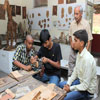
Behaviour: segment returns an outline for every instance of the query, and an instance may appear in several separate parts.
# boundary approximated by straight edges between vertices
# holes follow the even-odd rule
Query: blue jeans
[[[86,91],[72,91],[68,93],[67,92],[66,98],[65,96],[64,100],[78,100],[87,99],[89,95],[90,94]],[[59,87],[63,88],[65,84],[66,86],[67,82],[68,81],[63,81],[65,82],[60,82],[59,85]],[[74,81],[71,86],[75,85],[80,84],[79,79],[78,79]]]
[[[45,82],[49,81],[49,83],[53,83],[58,86],[60,79],[58,76],[54,75],[50,76],[52,75],[48,75],[44,73],[42,77],[38,76],[40,75],[34,76],[33,77],[43,82]]]

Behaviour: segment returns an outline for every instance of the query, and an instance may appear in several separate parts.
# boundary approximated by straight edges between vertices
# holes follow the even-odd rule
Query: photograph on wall
[[[72,21],[74,20],[74,9],[76,6],[80,6],[80,4],[83,8],[83,16],[85,19],[86,15],[85,10],[86,12],[85,8],[85,6],[86,8],[85,3],[73,3],[71,4],[62,4],[58,5],[58,20],[57,25],[58,29],[61,29],[68,30]]]
[[[48,0],[34,0],[34,7],[41,7],[49,5],[48,4]]]
[[[57,6],[53,6],[53,12],[52,10],[53,14],[51,15],[56,15],[57,17]]]
[[[64,0],[58,0],[58,4],[64,4]]]
[[[10,6],[12,9],[12,16],[16,16],[16,14],[15,5],[10,5]]]
[[[21,6],[16,6],[16,15],[21,15]]]
[[[51,17],[52,15],[51,8],[45,7],[41,8],[38,8],[32,9],[28,11],[28,18],[30,22],[33,22],[31,23],[30,23],[32,27],[32,29],[41,29],[39,30],[44,29],[51,29],[52,24],[51,23]],[[41,11],[42,11],[42,12],[41,13]],[[31,16],[33,17],[30,17]]]
[[[76,3],[76,0],[66,0],[66,4],[75,3]]]
[[[0,19],[5,20],[5,9],[4,11],[3,6],[4,5],[0,4]]]
[[[26,7],[22,7],[22,15],[23,19],[26,19]]]

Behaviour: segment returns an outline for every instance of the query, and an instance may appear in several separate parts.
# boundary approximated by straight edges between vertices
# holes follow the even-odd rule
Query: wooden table
[[[11,87],[12,92],[16,94],[16,93],[18,89],[18,88],[25,87],[29,87],[29,88],[31,91],[38,87],[42,85],[47,86],[47,84],[45,84],[42,82],[37,80],[31,76],[27,78],[28,79],[23,82],[19,84],[12,88]],[[63,100],[64,96],[65,98],[66,92],[67,91],[65,91],[60,88],[56,86],[55,85],[54,90],[57,94],[57,96],[52,99],[55,100]]]
[[[24,88],[26,87],[29,88],[30,92],[31,91],[38,87],[42,85],[46,86],[49,85],[44,83],[40,81],[39,81],[32,77],[32,75],[33,75],[39,72],[40,71],[36,71],[36,72],[32,74],[33,73],[28,72],[24,72],[24,76],[26,76],[20,79],[22,80],[17,81],[17,84],[15,85],[12,86],[14,87],[8,87],[12,92],[16,94],[17,92],[17,90],[22,89],[23,91],[22,90],[23,94],[25,92]],[[64,96],[65,98],[66,92],[67,91],[65,91],[60,88],[56,86],[55,85],[54,90],[57,94],[53,99],[54,100],[63,100]],[[23,71],[21,70],[18,72],[23,73]],[[3,89],[3,91],[7,89],[7,87]],[[20,99],[18,98],[14,99],[16,100]],[[5,92],[2,93],[5,94]],[[26,93],[27,94],[29,91]],[[23,96],[26,94],[22,95]]]

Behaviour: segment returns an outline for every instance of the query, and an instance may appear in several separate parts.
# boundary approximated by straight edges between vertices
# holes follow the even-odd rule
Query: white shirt
[[[84,48],[82,52],[81,53],[81,54],[78,53],[76,61],[76,67],[75,65],[74,70],[71,77],[68,79],[68,83],[67,84],[71,85],[74,80],[78,78],[80,80],[80,84],[76,85],[70,86],[70,90],[73,91],[73,90],[78,91],[88,91],[88,92],[93,94],[95,91],[97,83],[96,68],[95,60],[94,59],[92,55],[88,52],[86,48]]]
[[[75,32],[81,29],[85,29],[87,31],[88,35],[88,40],[92,40],[93,39],[91,31],[90,26],[87,20],[86,20],[82,18],[80,22],[77,24],[75,20],[71,23],[69,31],[69,36],[73,37],[72,38],[73,41],[74,39],[73,35],[74,33]]]

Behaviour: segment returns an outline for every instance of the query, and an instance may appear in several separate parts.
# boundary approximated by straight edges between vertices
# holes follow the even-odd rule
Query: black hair
[[[50,35],[48,30],[47,29],[43,29],[40,33],[40,38],[41,44],[45,43],[46,41],[50,39]]]
[[[87,30],[79,30],[75,32],[74,33],[73,35],[81,41],[85,42],[84,43],[84,48],[85,46],[88,41],[88,35],[86,31]]]

